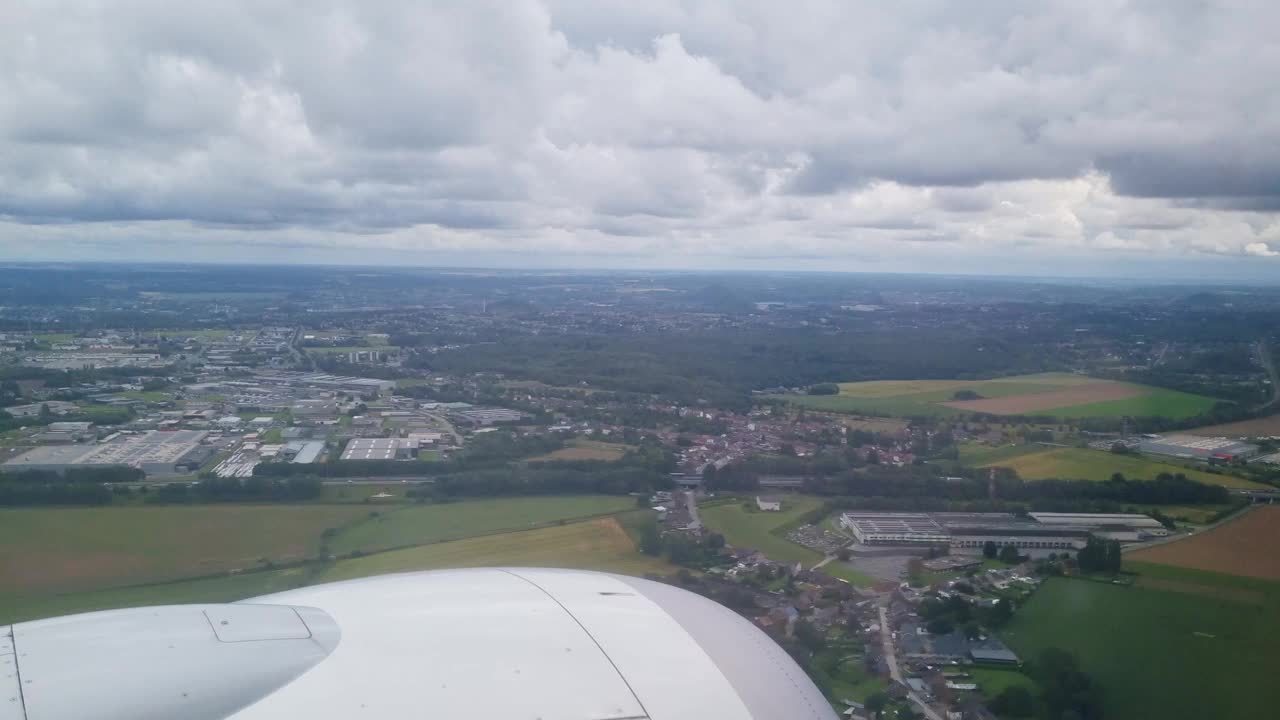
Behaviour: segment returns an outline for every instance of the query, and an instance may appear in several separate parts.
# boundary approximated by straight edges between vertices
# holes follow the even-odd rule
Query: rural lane
[[[880,624],[880,629],[884,655],[893,681],[905,686],[905,682],[898,665],[896,654],[896,648],[888,621],[887,611],[885,605],[880,605],[878,609]],[[943,716],[937,712],[915,692],[909,690],[907,695],[909,699],[919,706],[921,710],[929,720],[945,720]]]
[[[696,504],[695,492],[686,492],[685,496],[687,507],[690,517],[689,529],[696,531],[702,529],[702,522],[700,518]]]

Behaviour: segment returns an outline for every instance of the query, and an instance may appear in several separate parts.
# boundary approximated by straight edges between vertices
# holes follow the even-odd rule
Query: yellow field
[[[640,554],[629,536],[612,517],[547,528],[465,539],[382,553],[362,558],[340,561],[322,575],[319,581],[333,581],[386,573],[433,569],[494,566],[538,566],[610,571],[635,575],[648,573],[671,574],[676,568],[662,560]]]

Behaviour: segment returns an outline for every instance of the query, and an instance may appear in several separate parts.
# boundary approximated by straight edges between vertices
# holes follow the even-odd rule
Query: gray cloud
[[[213,2],[18,0],[0,7],[0,253],[32,257],[50,246],[31,243],[29,228],[50,227],[45,242],[114,242],[123,256],[158,228],[193,244],[251,243],[429,253],[652,254],[654,258],[897,257],[907,266],[940,262],[924,247],[944,245],[974,257],[1015,251],[1031,258],[1129,252],[1188,258],[1229,255],[1256,260],[1280,245],[1280,68],[1280,6],[1262,0],[1227,3],[1114,2],[864,3],[824,0],[787,4],[757,0],[479,0],[468,2],[246,0]]]

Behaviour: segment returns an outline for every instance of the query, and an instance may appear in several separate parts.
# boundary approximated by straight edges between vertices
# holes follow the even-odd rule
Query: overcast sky
[[[810,0],[243,0],[3,0],[0,4],[0,256],[11,259],[118,259],[593,267],[763,268],[1060,274],[1280,277],[1280,4],[1274,0],[1209,2]]]

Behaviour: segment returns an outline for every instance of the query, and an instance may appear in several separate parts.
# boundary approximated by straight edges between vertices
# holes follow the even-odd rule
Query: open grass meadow
[[[701,519],[707,528],[724,536],[730,545],[761,551],[772,560],[783,562],[802,562],[808,567],[822,560],[823,554],[792,542],[781,536],[776,531],[795,522],[802,516],[819,508],[822,503],[819,499],[801,495],[785,495],[783,499],[783,510],[779,512],[762,512],[754,509],[754,498],[748,498],[740,502],[719,504],[698,509]],[[744,509],[743,503],[751,503],[753,510]]]
[[[296,568],[248,572],[240,574],[80,592],[34,595],[16,595],[0,592],[0,625],[66,614],[148,605],[231,602],[296,588],[308,583],[310,576],[308,569]]]
[[[819,396],[778,395],[772,397],[808,408],[835,412],[876,414],[894,416],[955,416],[975,412],[995,414],[1051,416],[1067,419],[1076,418],[1135,416],[1192,417],[1211,409],[1217,401],[1212,398],[1138,384],[1107,381],[1069,373],[1040,373],[987,380],[905,380],[841,383],[839,395]],[[981,399],[957,402],[956,393],[963,391],[976,393]]]
[[[1161,473],[1183,474],[1189,479],[1203,483],[1241,489],[1270,489],[1265,485],[1230,475],[1212,473],[1202,470],[1135,455],[1122,455],[1106,451],[1081,448],[1052,448],[1026,454],[1019,454],[978,464],[983,467],[997,466],[1013,469],[1022,478],[1028,480],[1057,479],[1076,479],[1105,481],[1118,471],[1128,479],[1152,480]]]
[[[1107,718],[1163,718],[1167,720],[1270,717],[1280,705],[1280,684],[1274,682],[1275,669],[1280,666],[1280,583],[1145,564],[1126,563],[1141,575],[1133,586],[1076,579],[1051,578],[1018,611],[1003,637],[1025,660],[1047,647],[1060,647],[1076,653],[1085,669],[1103,685]]]
[[[343,526],[367,517],[367,507],[314,505],[268,506],[208,505],[204,506],[8,509],[0,510],[0,595],[22,595],[86,590],[207,575],[261,566],[263,560],[279,563],[316,555],[324,529]]]
[[[600,461],[616,461],[622,459],[627,452],[634,448],[625,444],[604,442],[580,438],[574,438],[564,447],[544,455],[529,458],[528,462],[554,461],[558,460],[569,461],[595,460]]]
[[[958,445],[959,460],[962,464],[974,466],[989,466],[1001,461],[1025,455],[1044,452],[1047,446],[1036,444],[1009,444],[994,446],[971,442],[966,442]]]
[[[360,523],[346,527],[329,540],[328,547],[334,555],[344,555],[357,550],[364,552],[447,541],[486,534],[534,528],[562,521],[614,514],[635,507],[635,499],[627,496],[547,496],[472,500],[463,502],[429,505],[412,505],[389,509]]]
[[[678,569],[664,560],[639,553],[632,539],[613,517],[606,517],[536,529],[482,536],[374,554],[366,557],[339,561],[317,578],[321,583],[387,573],[446,568],[508,566],[562,567],[639,575],[648,573],[671,574]]]

